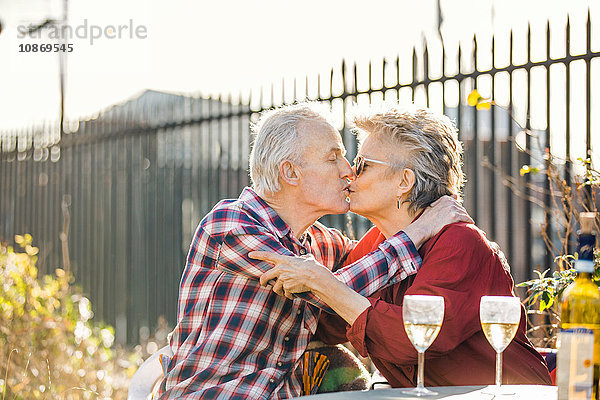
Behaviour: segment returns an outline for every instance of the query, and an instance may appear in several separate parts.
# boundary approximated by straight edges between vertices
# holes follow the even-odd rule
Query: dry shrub
[[[14,238],[22,252],[2,244],[0,248],[0,387],[3,399],[125,399],[129,380],[142,360],[141,348],[131,351],[114,346],[114,328],[92,321],[92,305],[79,288],[72,285],[73,277],[58,268],[55,274],[38,279],[36,265],[38,249],[33,246],[30,234]]]

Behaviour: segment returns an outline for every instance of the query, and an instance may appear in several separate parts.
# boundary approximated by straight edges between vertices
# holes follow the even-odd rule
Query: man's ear
[[[411,191],[415,185],[416,179],[414,171],[408,168],[404,168],[400,173],[400,178],[397,189],[398,191],[397,196],[402,197]]]
[[[279,175],[282,180],[289,185],[294,186],[298,186],[302,174],[297,165],[288,160],[285,160],[280,163],[279,168]]]

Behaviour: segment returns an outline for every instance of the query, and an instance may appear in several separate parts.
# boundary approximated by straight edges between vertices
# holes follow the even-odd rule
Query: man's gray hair
[[[263,112],[256,124],[252,126],[252,132],[255,136],[250,157],[250,175],[253,188],[258,192],[268,192],[273,193],[278,192],[281,188],[279,181],[279,167],[282,161],[288,160],[301,165],[302,161],[301,156],[306,145],[300,137],[297,129],[300,124],[311,122],[329,123],[327,119],[317,111],[315,104],[305,103],[293,105],[285,106]]]
[[[414,213],[428,206],[443,195],[456,195],[460,197],[465,180],[462,169],[462,145],[458,138],[458,132],[454,123],[445,115],[435,113],[427,109],[401,110],[394,108],[378,113],[356,117],[354,122],[357,128],[367,135],[376,135],[376,138],[400,147],[392,150],[391,157],[396,165],[391,167],[392,171],[398,170],[402,167],[410,168],[415,173],[415,185],[404,201],[409,203],[409,210]],[[406,160],[406,164],[400,164],[398,160],[394,160],[394,153],[402,152]]]

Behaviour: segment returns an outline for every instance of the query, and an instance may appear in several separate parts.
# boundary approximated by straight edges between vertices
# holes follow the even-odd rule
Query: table
[[[475,400],[490,400],[495,397],[492,395],[481,393],[487,386],[456,386],[452,387],[435,387],[429,388],[439,393],[435,396],[419,397],[406,395],[400,392],[404,389],[386,389],[366,391],[344,392],[327,393],[302,397],[302,399],[327,400],[387,400],[424,399]],[[504,396],[496,397],[496,399],[517,400],[553,400],[557,399],[557,386],[531,385],[504,385],[502,386],[510,390],[516,394],[512,396]]]

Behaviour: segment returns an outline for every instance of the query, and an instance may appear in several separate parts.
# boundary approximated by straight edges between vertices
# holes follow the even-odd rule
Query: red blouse
[[[349,340],[362,356],[370,356],[377,368],[393,387],[410,387],[416,385],[417,352],[409,340],[403,326],[402,311],[403,295],[408,294],[426,294],[443,296],[445,300],[445,315],[440,333],[425,354],[425,386],[460,386],[493,384],[495,379],[495,352],[485,337],[481,328],[479,316],[480,297],[484,295],[514,295],[513,289],[514,283],[504,259],[486,238],[484,233],[472,224],[458,223],[449,225],[428,241],[419,250],[423,263],[418,273],[369,297],[371,305],[349,326],[339,317],[322,313],[318,333],[318,339],[331,344],[344,342]],[[552,384],[544,359],[534,348],[525,335],[526,327],[525,310],[523,306],[521,321],[515,338],[503,353],[503,384]],[[345,262],[350,263],[370,252],[386,238],[374,227],[363,238]]]

